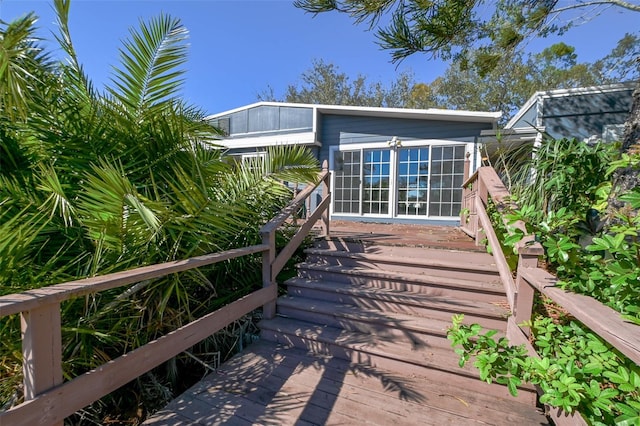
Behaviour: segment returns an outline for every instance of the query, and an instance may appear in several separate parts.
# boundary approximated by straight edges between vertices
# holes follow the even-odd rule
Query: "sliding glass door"
[[[336,150],[333,156],[334,186],[333,195],[333,213],[338,214],[391,217],[451,217],[458,216],[460,212],[465,154],[467,146],[463,144],[450,145],[420,145],[404,147],[388,148]]]

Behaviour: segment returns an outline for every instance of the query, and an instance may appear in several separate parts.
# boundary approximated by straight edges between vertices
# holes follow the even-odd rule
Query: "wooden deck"
[[[322,356],[261,340],[227,362],[216,372],[210,374],[145,423],[147,425],[216,425],[220,424],[241,425],[396,425],[547,425],[546,418],[532,407],[512,401],[497,399],[481,392],[483,383],[479,383],[478,389],[467,389],[429,381],[423,377],[404,377],[378,368],[366,367],[329,356]]]
[[[381,359],[374,363],[370,356],[345,359],[319,341],[307,340],[302,349],[298,337],[308,333],[302,326],[276,343],[263,338],[225,363],[144,423],[148,425],[213,425],[220,424],[243,425],[478,425],[547,425],[547,418],[529,402],[511,398],[505,391],[501,398],[485,383],[478,380],[459,379],[447,370],[456,368],[456,356],[449,347],[444,335],[429,337],[427,346],[416,359],[448,357],[440,370],[430,371],[412,367],[388,370],[380,366],[388,364]],[[466,259],[473,265],[475,257],[487,256],[469,251],[479,251],[473,241],[457,228],[428,226],[347,222],[332,222],[333,245],[338,241],[356,241],[367,246],[404,246],[387,248],[382,256],[374,254],[370,259],[386,257],[402,259],[416,249],[420,258],[433,258],[436,251],[431,248],[443,249],[438,256],[450,257],[451,250],[467,252]],[[319,333],[324,333],[323,324],[327,325],[326,333],[340,331],[329,326],[331,319],[320,319]],[[399,340],[387,342],[399,350],[413,352],[411,348],[406,349]],[[281,320],[293,327],[299,326],[285,315]],[[316,316],[320,314],[320,303],[316,302],[313,308]],[[337,304],[328,315],[339,316]],[[433,324],[447,323],[448,312],[444,321],[431,320]],[[428,346],[439,340],[440,348]],[[346,243],[341,245],[340,250],[346,249]],[[368,340],[376,339],[372,334]]]
[[[371,244],[413,247],[427,247],[451,250],[479,251],[486,252],[486,248],[477,246],[474,240],[455,226],[418,225],[414,224],[381,223],[346,221],[331,221],[331,237],[360,241]]]

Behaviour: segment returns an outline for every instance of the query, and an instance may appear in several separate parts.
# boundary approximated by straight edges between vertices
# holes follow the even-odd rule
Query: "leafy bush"
[[[619,198],[628,204],[625,208],[605,214],[611,187],[611,174],[619,167],[640,167],[640,155],[632,154],[616,159],[616,147],[612,145],[591,145],[575,140],[546,140],[521,175],[520,184],[512,187],[512,202],[519,207],[503,214],[490,205],[489,212],[494,226],[500,234],[505,254],[513,259],[516,245],[525,234],[509,225],[519,221],[524,222],[528,233],[533,234],[545,249],[544,261],[547,268],[558,276],[560,286],[570,291],[589,295],[618,311],[628,321],[640,325],[640,214],[640,188],[636,188]],[[640,423],[640,368],[578,322],[570,318],[554,319],[539,313],[532,320],[531,327],[534,346],[541,358],[529,357],[523,347],[511,347],[505,338],[495,339],[496,331],[482,333],[479,325],[463,326],[459,317],[455,317],[449,336],[463,364],[473,357],[482,379],[507,385],[514,395],[522,381],[540,385],[543,393],[540,401],[568,412],[579,411],[591,424],[600,425],[616,424],[629,425]]]
[[[632,425],[640,423],[640,368],[582,325],[574,321],[569,321],[558,323],[547,317],[538,317],[532,324],[532,331],[535,337],[534,345],[540,357],[529,356],[524,346],[510,346],[506,338],[495,339],[497,331],[491,330],[483,334],[478,324],[462,325],[463,315],[453,317],[453,325],[447,334],[453,346],[461,346],[455,351],[460,357],[459,366],[464,366],[471,357],[475,358],[474,365],[479,371],[482,380],[506,385],[513,396],[517,395],[517,389],[524,381],[540,386],[543,392],[540,402],[561,408],[566,413],[580,412],[591,425]]]

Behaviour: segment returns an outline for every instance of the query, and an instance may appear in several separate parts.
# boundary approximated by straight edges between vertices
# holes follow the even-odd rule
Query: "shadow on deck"
[[[430,335],[429,327],[442,329],[444,320],[431,317],[429,326],[426,317],[418,315],[413,330],[428,333],[411,339],[410,349],[402,349],[403,332],[399,326],[387,325],[386,334],[367,324],[363,333],[357,335],[345,324],[369,318],[340,317],[344,304],[318,297],[312,309],[317,320],[309,330],[299,326],[286,310],[299,308],[292,296],[293,305],[288,309],[284,300],[279,310],[285,317],[270,321],[281,321],[280,331],[290,328],[276,343],[263,338],[227,362],[146,421],[145,425],[357,425],[362,424],[385,425],[514,425],[539,425],[548,424],[545,416],[530,403],[506,397],[498,397],[489,385],[478,380],[460,379],[453,375],[448,379],[449,370],[458,363],[452,348],[441,353],[430,343],[446,341],[446,337]],[[366,245],[411,247],[463,251],[479,251],[473,241],[457,228],[447,227],[346,222],[331,222],[334,245],[355,241]],[[390,369],[385,360],[358,353],[358,347],[367,352],[379,344],[378,340],[395,351],[423,352],[415,357],[440,366],[424,374],[416,365]],[[480,304],[446,296],[444,301],[427,292],[407,297],[393,288],[379,287],[376,297],[381,299],[353,303],[366,311],[358,317],[372,316],[382,315],[379,305],[389,305],[387,298],[422,297],[432,304]],[[334,303],[331,314],[341,327],[324,321],[320,314],[321,304]],[[324,333],[331,342],[354,339],[350,348],[333,346],[329,351],[321,342]],[[412,324],[412,320],[395,308],[393,318]],[[377,252],[375,256],[400,257],[406,252]],[[473,264],[478,253],[467,253],[468,257]],[[382,266],[382,272],[393,275],[394,271]],[[418,349],[414,341],[424,340]],[[312,340],[308,333],[315,334],[318,340]],[[377,286],[369,279],[369,286]]]

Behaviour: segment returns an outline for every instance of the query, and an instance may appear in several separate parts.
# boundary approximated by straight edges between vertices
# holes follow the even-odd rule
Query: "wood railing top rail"
[[[505,256],[501,248],[499,239],[491,225],[491,221],[480,199],[476,197],[476,208],[478,217],[483,227],[484,232],[492,250],[494,259],[502,282],[505,288],[506,296],[510,307],[513,309],[517,291],[515,283],[513,278],[512,273]]]
[[[328,170],[323,170],[319,175],[318,181],[313,185],[309,185],[305,188],[283,209],[272,219],[263,226],[260,231],[263,234],[272,232],[279,228],[288,218],[300,208],[302,204],[324,180],[329,174]]]
[[[519,273],[526,282],[541,293],[548,297],[563,308],[570,314],[617,349],[631,360],[640,366],[640,327],[624,320],[618,312],[591,297],[566,291],[555,286],[558,278],[539,268],[520,268]]]
[[[49,303],[58,303],[69,299],[126,285],[212,264],[235,258],[265,251],[269,249],[268,245],[261,244],[252,246],[199,256],[187,259],[140,267],[135,269],[108,274],[30,290],[15,294],[0,296],[0,317],[27,311]]]
[[[472,184],[477,180],[481,180],[488,193],[492,200],[499,210],[501,210],[506,206],[516,207],[511,200],[511,194],[495,171],[492,167],[480,167],[472,176],[464,182],[463,187],[467,187]],[[511,224],[511,227],[519,229],[527,234],[525,225],[522,221],[518,221]],[[527,245],[531,245],[530,241],[534,238],[526,238]]]

